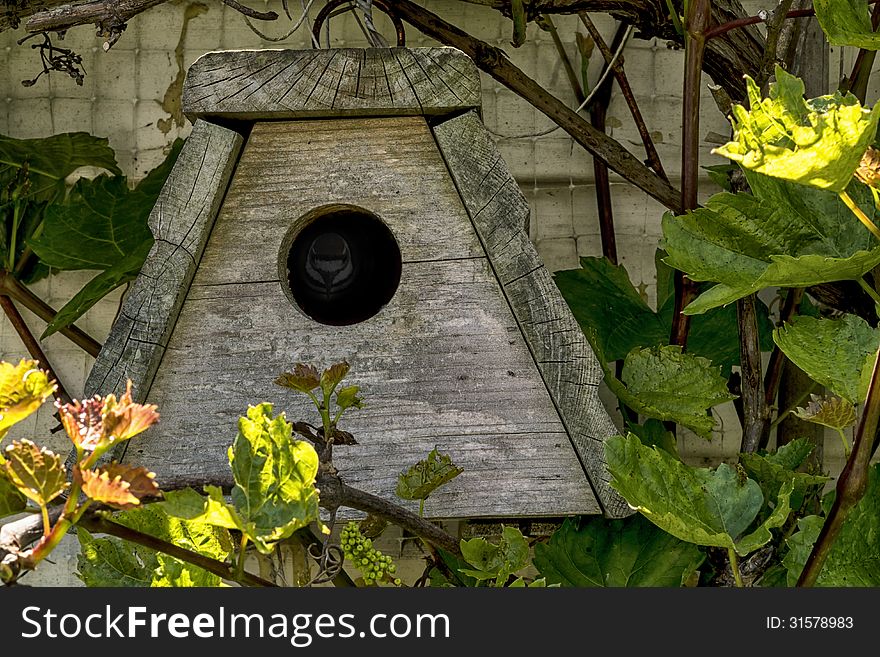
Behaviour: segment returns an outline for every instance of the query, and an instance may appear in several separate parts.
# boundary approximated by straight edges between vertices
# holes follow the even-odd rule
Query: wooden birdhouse
[[[390,49],[217,51],[201,57],[188,72],[181,102],[194,127],[149,218],[156,242],[87,381],[87,395],[121,391],[130,377],[137,399],[158,404],[162,421],[127,447],[124,460],[151,468],[166,489],[204,480],[232,481],[225,452],[248,405],[268,400],[292,420],[317,421],[309,400],[272,382],[299,361],[322,368],[345,359],[352,365],[346,382],[359,385],[367,407],[347,413],[340,427],[354,434],[359,444],[334,449],[334,463],[347,483],[393,500],[398,474],[437,447],[465,471],[433,495],[424,511],[433,518],[541,517],[586,514],[627,515],[626,503],[608,486],[603,440],[617,432],[596,393],[603,373],[579,327],[527,237],[528,205],[480,119],[481,84],[477,68],[464,54],[452,48]]]

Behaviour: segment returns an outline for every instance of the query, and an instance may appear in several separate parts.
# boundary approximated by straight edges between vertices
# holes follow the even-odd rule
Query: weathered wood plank
[[[481,88],[479,74],[473,62],[457,49],[439,47],[415,49],[396,48],[384,49],[270,50],[212,52],[203,56],[190,67],[184,85],[182,100],[183,111],[191,118],[210,116],[251,120],[264,119],[358,116],[441,115],[481,107]]]
[[[85,385],[85,396],[123,391],[128,378],[132,380],[134,397],[142,401],[146,396],[205,246],[240,151],[242,138],[233,131],[199,120],[195,124],[149,217],[149,224],[156,241],[123,304],[120,314],[91,371]]]
[[[573,442],[575,448],[608,516],[619,517],[632,513],[624,500],[609,485],[610,476],[605,466],[604,439],[618,433],[598,395],[598,385],[602,378],[602,371],[583,333],[522,228],[528,205],[500,156],[490,135],[474,112],[468,112],[435,126],[434,131],[438,144],[495,271]]]
[[[240,282],[278,278],[278,256],[284,236],[298,218],[317,207],[337,203],[352,203],[376,214],[384,220],[396,238],[404,261],[477,257],[485,255],[461,203],[425,120],[420,117],[398,117],[390,118],[314,120],[255,124],[235,177],[235,194],[228,195],[216,226],[223,241],[206,252],[196,280],[201,284]],[[455,201],[438,204],[437,198]]]
[[[155,469],[162,484],[199,480],[229,481],[226,448],[235,436],[237,419],[250,404],[268,400],[291,418],[317,422],[315,410],[304,397],[274,385],[273,380],[299,360],[323,366],[346,357],[353,367],[347,381],[360,386],[367,406],[347,414],[341,427],[354,433],[360,445],[335,448],[333,461],[347,483],[393,500],[397,474],[438,446],[466,471],[431,499],[426,512],[431,517],[551,516],[599,512],[599,508],[551,400],[485,258],[407,263],[396,295],[378,315],[360,324],[338,327],[319,325],[302,315],[288,301],[279,282],[203,285],[193,283],[150,394],[150,402],[158,404],[164,420],[129,449],[125,460]]]

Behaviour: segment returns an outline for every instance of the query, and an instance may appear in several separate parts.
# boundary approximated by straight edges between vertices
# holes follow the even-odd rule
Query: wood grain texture
[[[163,420],[129,448],[125,460],[154,468],[163,487],[204,480],[229,481],[226,448],[235,437],[237,418],[252,404],[268,400],[291,418],[317,422],[316,413],[302,396],[274,385],[273,380],[299,360],[323,367],[346,357],[353,367],[347,381],[360,386],[368,407],[348,413],[341,427],[354,433],[360,444],[334,449],[334,463],[347,483],[392,500],[398,474],[437,446],[466,471],[428,500],[425,514],[434,518],[555,516],[594,513],[601,511],[551,399],[423,118],[388,118],[258,123],[250,136],[150,392],[150,401],[159,405]],[[383,219],[398,239],[404,264],[400,285],[392,300],[374,317],[352,326],[326,326],[311,320],[290,302],[279,280],[278,259],[281,242],[296,218],[318,206],[335,203],[359,204]],[[314,150],[302,153],[310,140]]]
[[[156,240],[138,277],[126,297],[120,313],[85,383],[85,396],[124,391],[127,378],[133,381],[133,396],[141,402],[145,399],[198,264],[232,174],[243,139],[234,131],[197,120],[149,217],[149,225]]]
[[[286,50],[227,51],[208,53],[196,61],[188,71],[183,90],[182,107],[188,117],[209,116],[253,120],[266,119],[356,116],[439,115],[481,107],[481,88],[479,74],[473,62],[456,48],[376,49]]]
[[[620,517],[633,513],[625,501],[609,485],[610,476],[605,466],[604,439],[619,433],[598,396],[598,386],[602,378],[601,368],[575,319],[522,228],[528,205],[497,150],[490,135],[474,112],[469,112],[434,126],[435,137],[497,276],[580,458],[607,516]]]

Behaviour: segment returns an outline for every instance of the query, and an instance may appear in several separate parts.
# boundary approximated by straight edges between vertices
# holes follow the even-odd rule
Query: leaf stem
[[[850,454],[850,447],[844,433],[842,429],[838,427],[834,427],[837,432],[840,436],[844,451],[845,457],[848,461]]]
[[[235,579],[240,581],[243,576],[244,572],[245,554],[248,541],[248,536],[242,531],[237,562],[236,561]]]
[[[880,307],[880,294],[862,277],[857,279],[859,284],[862,288],[874,301],[877,306]]]
[[[880,230],[853,200],[845,190],[839,193],[839,196],[842,200],[852,212],[865,226],[874,236],[880,239]]]
[[[744,587],[739,568],[738,561],[735,550],[732,548],[728,548],[728,553],[731,567],[737,587],[742,588]]]
[[[51,523],[49,517],[47,505],[41,503],[40,507],[43,524],[43,534],[45,538],[50,534],[51,530]]]
[[[807,388],[799,398],[783,411],[779,412],[771,424],[770,429],[774,428],[779,424],[792,412],[803,403],[812,392],[814,392],[818,385],[813,381],[813,385]]]

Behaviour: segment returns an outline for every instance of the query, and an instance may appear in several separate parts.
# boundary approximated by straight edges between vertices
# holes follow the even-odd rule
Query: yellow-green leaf
[[[880,104],[870,111],[863,109],[855,95],[838,93],[804,101],[804,82],[777,66],[775,83],[770,85],[769,98],[762,99],[759,87],[754,80],[746,76],[749,110],[740,105],[733,106],[734,140],[712,152],[728,157],[746,169],[801,184],[837,192],[845,190],[858,166],[863,154],[874,139],[880,112]]]
[[[464,470],[455,465],[448,454],[441,454],[434,448],[426,458],[415,464],[405,471],[399,474],[395,493],[401,498],[407,500],[426,500],[434,490],[455,478]]]
[[[836,46],[851,46],[868,50],[880,50],[880,35],[874,32],[872,25],[868,3],[864,0],[813,0],[813,5],[818,21],[830,44]]]
[[[39,408],[54,392],[57,386],[54,381],[50,381],[47,372],[40,369],[36,361],[22,359],[17,366],[7,362],[0,362],[0,439],[6,434],[11,426],[24,419]]]
[[[850,402],[839,397],[828,396],[822,397],[811,393],[811,400],[806,407],[797,407],[793,413],[802,420],[835,429],[841,430],[854,424],[857,418],[855,406]]]
[[[40,506],[45,506],[69,487],[61,457],[49,450],[39,447],[27,439],[19,441],[14,441],[5,450],[6,461],[4,465],[8,479],[23,494]]]

